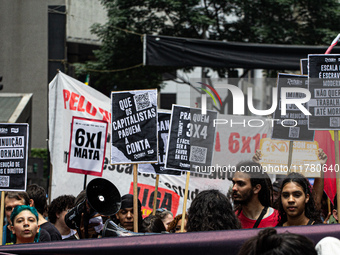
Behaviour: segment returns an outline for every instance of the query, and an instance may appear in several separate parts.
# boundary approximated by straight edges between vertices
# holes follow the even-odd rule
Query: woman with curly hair
[[[193,201],[188,211],[187,232],[206,231],[221,230],[240,229],[241,225],[234,212],[230,202],[228,198],[218,190],[204,190],[198,194]]]
[[[310,184],[308,180],[302,175],[298,173],[291,173],[283,180],[281,188],[281,195],[279,198],[279,221],[278,226],[287,226],[308,225],[321,224],[320,212],[316,209],[315,202],[312,193],[312,189]]]
[[[12,224],[11,228],[12,232],[12,236],[11,237],[14,243],[14,244],[29,243],[38,242],[39,238],[39,231],[40,227],[38,224],[38,214],[36,209],[27,205],[19,205],[14,208],[10,218]]]

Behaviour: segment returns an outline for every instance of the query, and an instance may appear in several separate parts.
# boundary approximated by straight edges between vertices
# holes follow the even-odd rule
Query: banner
[[[27,172],[28,150],[28,124],[13,124],[1,123],[0,126],[0,191],[25,191],[27,183]]]
[[[90,120],[74,116],[72,120],[72,129],[71,134],[70,145],[68,161],[68,172],[80,173],[84,174],[88,174],[101,177],[103,169],[106,144],[107,131],[108,123],[103,121],[95,120]]]
[[[80,178],[79,174],[67,172],[69,145],[71,134],[71,125],[73,116],[90,119],[95,119],[107,122],[109,131],[105,145],[110,149],[111,139],[111,99],[90,87],[64,74],[60,71],[49,85],[49,148],[51,156],[52,175],[50,199],[54,199],[60,195],[69,194],[76,196],[83,190],[84,178]],[[250,160],[259,146],[261,138],[270,136],[270,123],[263,118],[242,116],[218,115],[218,119],[224,119],[226,124],[217,125],[213,162],[209,175],[191,172],[187,208],[198,193],[203,190],[212,188],[220,190],[226,194],[232,182],[227,179],[227,171],[223,171],[225,166],[235,165],[241,161]],[[112,182],[122,195],[129,193],[131,184],[133,180],[133,168],[131,164],[110,165],[110,150],[106,150],[102,177]],[[172,195],[172,201],[165,203],[176,214],[180,214],[183,206],[186,176],[159,175],[159,189],[170,194],[176,194],[180,197],[177,212],[173,209],[177,199]],[[148,185],[148,194],[154,191],[149,187],[154,187],[156,175],[148,173],[138,173],[138,186],[145,187],[140,185]],[[252,120],[261,120],[263,125],[256,127],[252,127],[247,124]],[[146,204],[151,199],[144,193],[139,193],[139,199]],[[91,181],[95,176],[87,176],[87,182]],[[222,171],[214,171],[215,170],[222,169]]]

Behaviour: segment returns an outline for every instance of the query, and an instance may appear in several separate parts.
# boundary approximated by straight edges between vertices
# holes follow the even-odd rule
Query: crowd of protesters
[[[45,189],[35,184],[27,186],[27,192],[18,192],[10,191],[5,193],[5,209],[6,223],[3,230],[3,238],[2,243],[7,245],[12,244],[69,240],[88,238],[103,238],[103,229],[111,225],[112,231],[123,231],[131,235],[206,231],[227,230],[246,228],[263,228],[257,236],[245,241],[244,245],[240,249],[239,254],[263,254],[272,250],[270,249],[282,250],[283,254],[296,254],[289,251],[294,249],[297,254],[315,254],[329,247],[329,242],[340,242],[336,239],[325,239],[315,247],[312,241],[303,236],[287,233],[278,235],[274,227],[325,224],[332,224],[337,223],[337,208],[328,213],[322,213],[323,181],[315,179],[313,187],[303,175],[294,172],[277,179],[273,183],[267,173],[263,172],[261,166],[258,162],[261,157],[261,152],[257,151],[252,160],[247,162],[242,162],[236,166],[236,171],[232,178],[232,187],[229,195],[224,195],[221,191],[212,189],[201,191],[194,199],[184,217],[185,221],[182,226],[183,214],[174,215],[171,211],[161,207],[143,220],[140,200],[138,203],[138,233],[134,233],[134,220],[133,195],[127,194],[121,197],[121,205],[117,213],[108,217],[99,214],[86,203],[86,192],[82,191],[77,197],[70,195],[63,195],[55,198],[48,206]],[[65,222],[65,216],[70,209],[81,207],[85,208],[81,213],[77,227]],[[327,157],[323,151],[319,149],[319,158],[322,164],[326,163]],[[106,226],[107,221],[111,222]]]

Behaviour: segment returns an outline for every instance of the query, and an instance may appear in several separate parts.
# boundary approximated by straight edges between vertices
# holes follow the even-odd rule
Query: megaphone
[[[90,181],[87,186],[86,191],[86,196],[84,200],[72,209],[66,214],[64,219],[67,226],[72,229],[79,229],[80,225],[82,213],[86,213],[91,214],[99,213],[100,215],[109,216],[114,214],[118,212],[121,206],[121,196],[116,186],[109,181],[105,179],[101,178],[97,178]]]

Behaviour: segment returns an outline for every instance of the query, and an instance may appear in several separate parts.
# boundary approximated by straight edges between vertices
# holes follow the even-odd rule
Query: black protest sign
[[[309,129],[316,130],[340,130],[340,58],[340,54],[314,54],[308,55],[308,56],[309,73],[308,74],[309,80],[308,84],[311,95],[311,99],[308,104],[311,115],[309,117]]]
[[[209,170],[212,163],[212,160],[214,148],[215,134],[216,129],[214,125],[214,121],[217,117],[217,112],[213,111],[207,111],[207,114],[202,114],[201,109],[173,105],[172,111],[168,145],[166,155],[166,159],[165,168],[174,169],[184,171],[190,171],[199,172],[203,174],[210,174]]]
[[[144,173],[162,174],[175,175],[181,175],[181,171],[178,171],[170,169],[166,169],[164,165],[166,154],[166,149],[168,141],[168,137],[170,124],[171,113],[162,112],[158,112],[158,142],[159,140],[158,149],[159,149],[158,156],[158,163],[152,164],[139,164],[138,167],[138,171]]]
[[[27,171],[28,149],[28,124],[0,124],[0,191],[25,191],[27,183]]]
[[[308,59],[300,59],[300,69],[301,75],[308,75]]]
[[[108,123],[104,121],[98,120],[94,120],[78,117],[73,116],[72,123],[69,152],[68,159],[68,166],[67,171],[70,172],[85,174],[97,176],[102,176],[103,167],[104,163],[106,146],[106,140],[108,128]]]
[[[288,90],[285,95],[287,100],[297,99],[307,97],[304,93],[297,92],[293,92],[290,88],[299,88],[308,89],[308,77],[303,75],[299,75],[287,74],[279,73],[277,81],[278,97],[279,107],[277,107],[274,113],[274,122],[272,135],[272,139],[278,139],[296,141],[298,140],[303,141],[314,141],[314,131],[308,129],[308,118],[296,105],[292,104],[287,104],[286,109],[286,115],[281,115],[282,105],[282,97],[280,99],[282,87]],[[306,103],[301,105],[307,108]]]
[[[131,91],[111,92],[112,107],[112,135],[111,158],[111,164],[144,163],[156,163],[158,159],[157,112],[157,89],[153,89],[149,90],[139,90]]]

